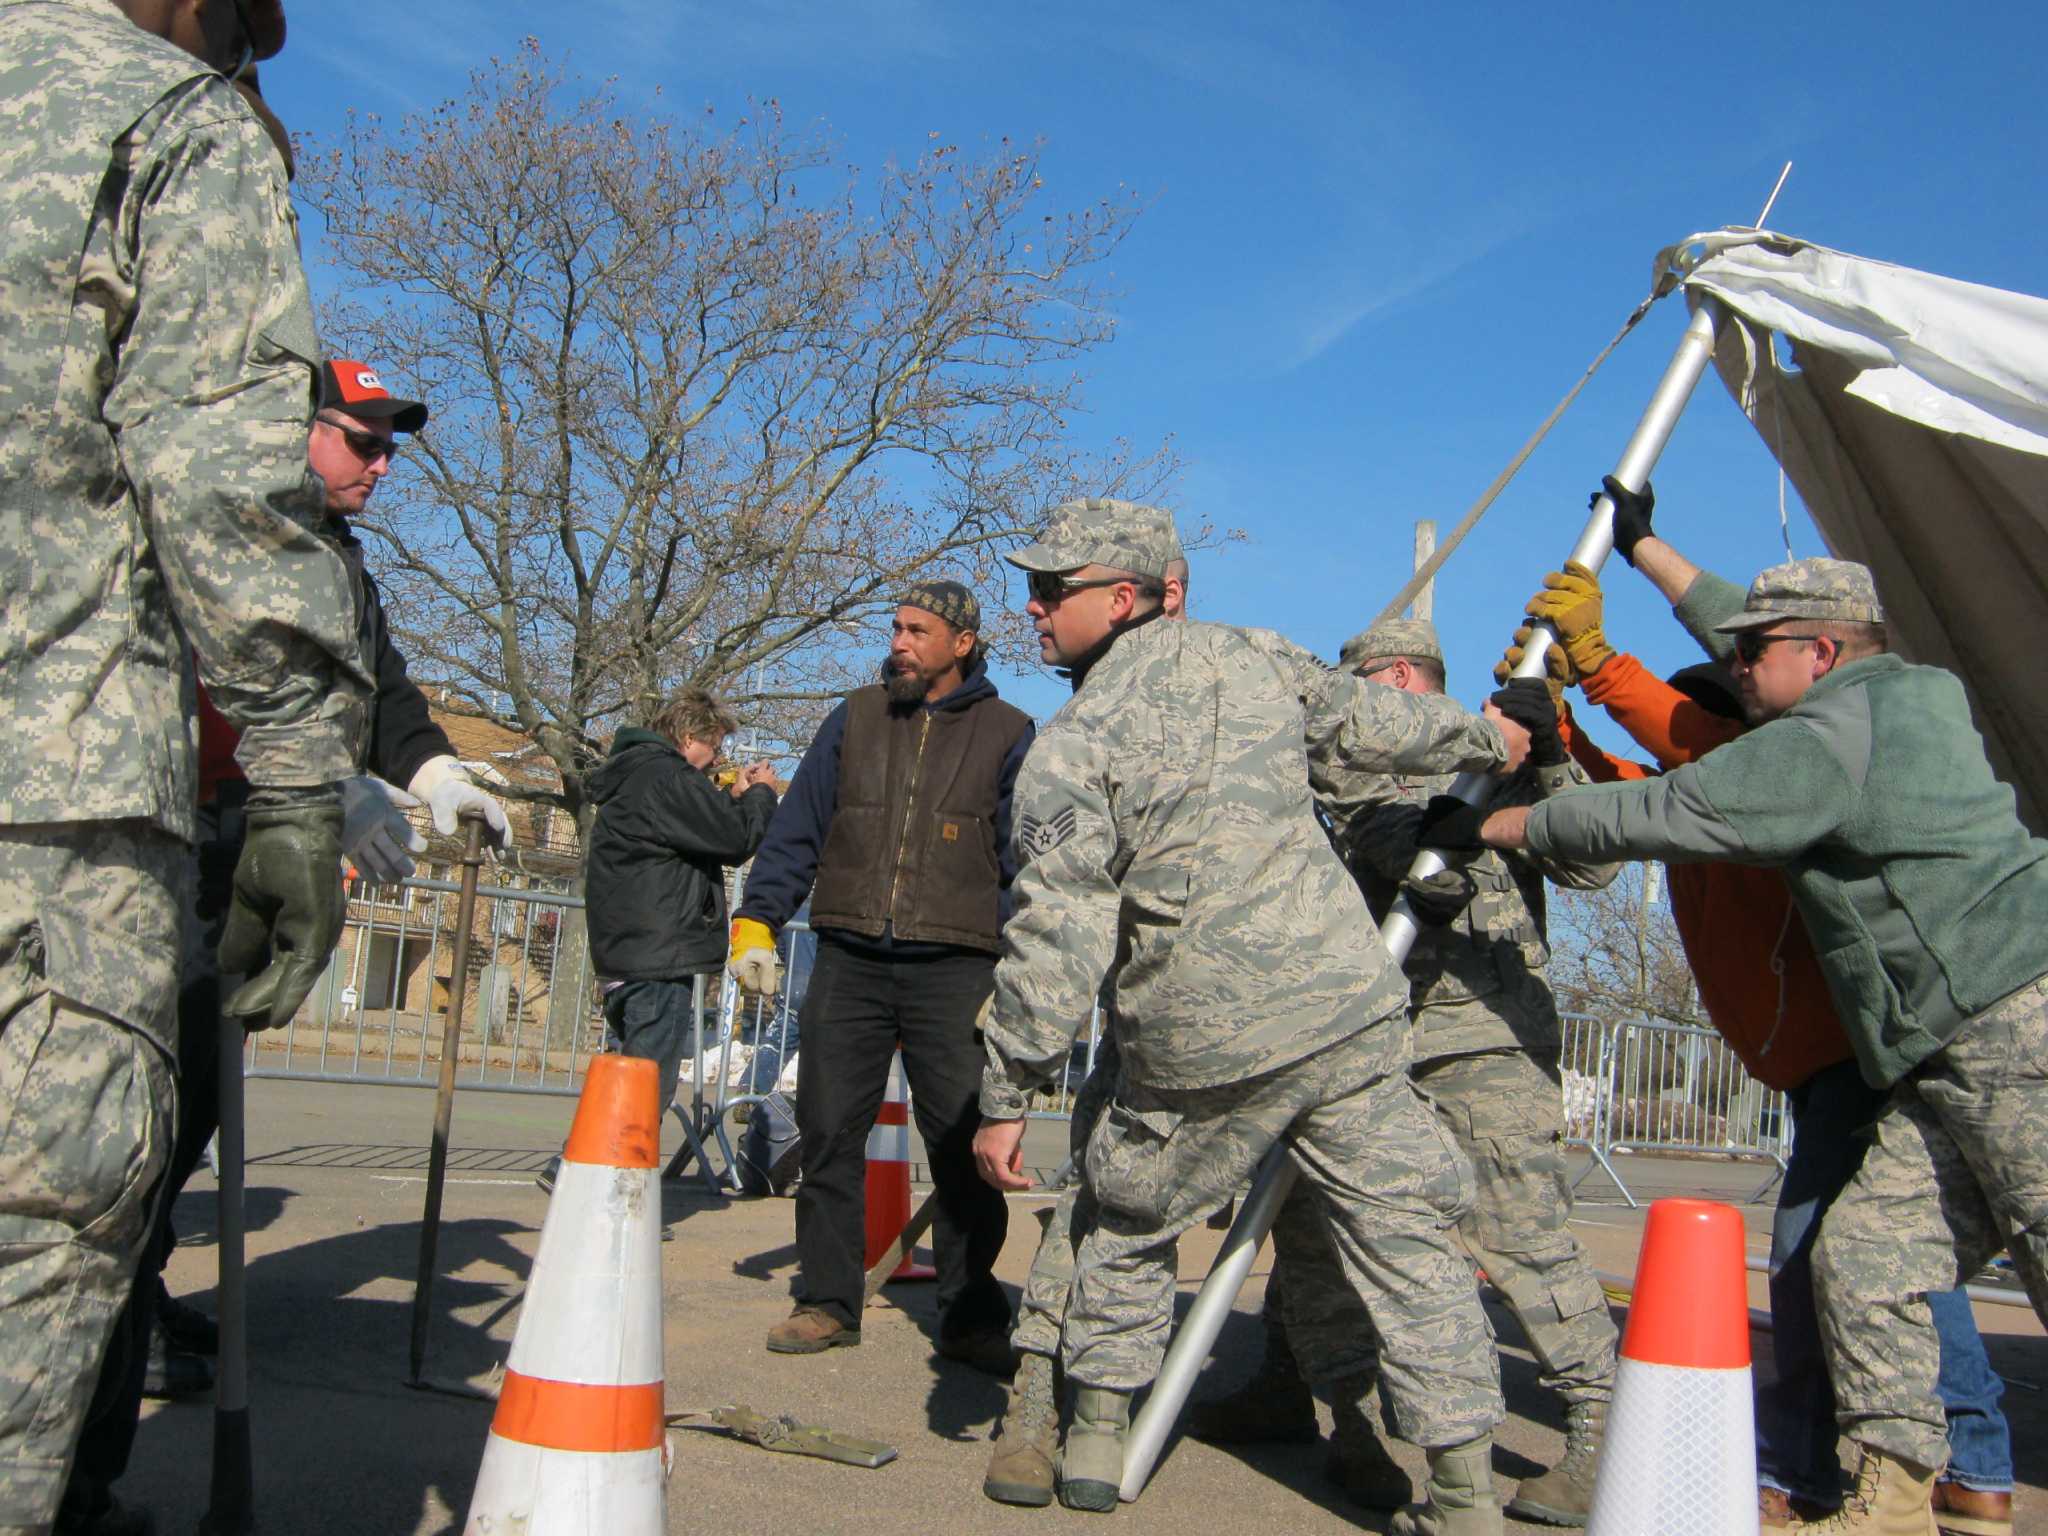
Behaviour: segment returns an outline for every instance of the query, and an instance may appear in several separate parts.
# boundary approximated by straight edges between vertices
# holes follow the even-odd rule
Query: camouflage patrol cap
[[[1807,558],[1767,568],[1750,584],[1743,612],[1715,626],[1718,632],[1733,633],[1767,626],[1790,618],[1880,625],[1886,621],[1869,569],[1861,564],[1828,558]]]
[[[913,585],[899,599],[899,606],[913,607],[933,614],[957,630],[979,632],[981,619],[977,599],[967,587],[955,581],[931,578]]]
[[[1397,657],[1428,659],[1442,667],[1444,659],[1437,633],[1432,623],[1426,620],[1397,618],[1381,622],[1355,635],[1345,643],[1340,654],[1340,666],[1347,671],[1355,671],[1373,661]]]
[[[1171,514],[1164,510],[1117,499],[1092,497],[1069,501],[1057,507],[1035,542],[1004,556],[1009,563],[1030,572],[1068,572],[1093,564],[1163,581],[1171,562],[1185,557]]]

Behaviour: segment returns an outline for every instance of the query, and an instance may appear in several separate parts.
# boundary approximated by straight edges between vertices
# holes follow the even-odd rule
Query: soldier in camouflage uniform
[[[1020,1362],[983,1484],[985,1495],[999,1502],[1044,1507],[1053,1498],[1058,1412],[1053,1391],[1053,1370],[1075,1270],[1074,1242],[1095,1220],[1094,1197],[1082,1175],[1087,1142],[1117,1080],[1119,1068],[1113,1031],[1103,1030],[1090,1071],[1069,1109],[1070,1159],[1075,1175],[1051,1208],[1040,1213],[1043,1230],[1021,1293],[1011,1344]],[[1160,534],[1163,565],[1161,608],[1167,620],[1185,618],[1190,566],[1169,515]],[[1113,983],[1104,987],[1103,1012],[1113,1005]]]
[[[1062,1342],[1066,1372],[1077,1391],[1059,1479],[1063,1502],[1098,1511],[1115,1507],[1131,1394],[1155,1375],[1170,1325],[1175,1239],[1234,1195],[1274,1143],[1285,1140],[1330,1212],[1332,1238],[1383,1339],[1382,1366],[1403,1432],[1432,1450],[1431,1506],[1397,1516],[1395,1531],[1460,1536],[1501,1530],[1489,1465],[1491,1430],[1501,1417],[1497,1359],[1463,1260],[1446,1229],[1471,1200],[1470,1171],[1408,1085],[1405,988],[1380,947],[1362,901],[1311,812],[1311,796],[1356,804],[1364,777],[1389,771],[1483,771],[1518,766],[1525,733],[1468,715],[1450,702],[1367,688],[1267,632],[1157,620],[1170,522],[1155,510],[1095,499],[1063,506],[1038,542],[1008,558],[1029,572],[1042,656],[1071,668],[1077,693],[1041,733],[1018,781],[1020,875],[986,1030],[988,1057],[976,1154],[990,1183],[1016,1189],[1026,1095],[1051,1081],[1111,971],[1120,1077],[1085,1151],[1098,1219],[1081,1238]]]
[[[179,922],[194,810],[190,644],[215,701],[243,731],[241,757],[254,788],[223,960],[230,971],[252,971],[266,945],[277,957],[230,999],[229,1012],[253,1027],[284,1022],[324,965],[341,922],[339,799],[369,686],[357,654],[348,580],[340,559],[316,534],[321,488],[304,461],[317,343],[281,168],[258,120],[220,72],[283,45],[283,15],[274,0],[110,4],[107,0],[8,0],[0,5],[0,91],[10,129],[0,140],[0,205],[9,234],[0,256],[0,581],[8,623],[0,674],[10,725],[0,741],[0,1291],[0,1533],[49,1531],[114,1314],[127,1295],[170,1139]]]
[[[2048,847],[2019,823],[2013,791],[1992,774],[1959,680],[1939,668],[1909,665],[1890,653],[1871,573],[1852,562],[1807,558],[1761,572],[1740,608],[1713,627],[1734,640],[1733,674],[1752,731],[1655,779],[1572,792],[1531,808],[1433,815],[1428,840],[1454,850],[1474,843],[1573,858],[1728,860],[1783,867],[1866,1082],[1890,1090],[1856,1173],[1823,1218],[1814,1261],[1823,1336],[1841,1427],[1860,1452],[1855,1488],[1837,1514],[1799,1530],[1905,1536],[1934,1530],[1929,1495],[1948,1454],[1946,1419],[1938,1393],[1939,1347],[1926,1296],[1958,1285],[2007,1244],[2038,1316],[2048,1319]]]
[[[1449,775],[1389,776],[1369,804],[1337,829],[1339,845],[1377,921],[1405,893],[1419,930],[1406,962],[1416,1052],[1410,1078],[1476,1169],[1478,1199],[1459,1225],[1466,1244],[1519,1319],[1544,1376],[1567,1403],[1566,1454],[1551,1471],[1523,1483],[1508,1512],[1548,1523],[1583,1525],[1590,1512],[1593,1470],[1615,1370],[1617,1335],[1603,1292],[1569,1226],[1570,1188],[1564,1161],[1559,1022],[1543,972],[1548,958],[1543,881],[1586,890],[1610,883],[1619,866],[1487,852],[1462,860],[1420,885],[1408,880],[1425,805],[1450,787]],[[1377,1365],[1370,1331],[1318,1229],[1321,1216],[1300,1186],[1276,1220],[1274,1275],[1267,1289],[1268,1336],[1277,1312],[1287,1326],[1249,1386],[1190,1415],[1192,1433],[1221,1440],[1314,1437],[1314,1405],[1295,1361],[1331,1394],[1337,1418],[1331,1473],[1368,1506],[1397,1507],[1407,1496],[1408,1480],[1376,1440],[1366,1414]],[[1441,693],[1443,654],[1432,624],[1392,619],[1352,638],[1341,653],[1344,670],[1406,692]],[[1555,741],[1489,797],[1491,806],[1525,805],[1587,779]]]

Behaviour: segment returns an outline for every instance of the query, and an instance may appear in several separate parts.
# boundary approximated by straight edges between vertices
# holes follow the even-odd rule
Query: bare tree
[[[1626,866],[1614,883],[1594,891],[1553,891],[1549,905],[1550,982],[1560,1010],[1587,1014],[1603,1021],[1646,1015],[1687,1022],[1703,1022],[1696,1007],[1693,978],[1666,899],[1646,900],[1645,875],[1653,869],[1651,896],[1665,886],[1661,867],[1639,863]]]
[[[1075,364],[1113,335],[1097,275],[1138,212],[1128,194],[1070,213],[1047,212],[1035,153],[1005,143],[977,157],[935,140],[915,162],[864,174],[764,105],[729,130],[622,112],[609,85],[585,91],[531,42],[472,77],[467,93],[391,131],[371,116],[301,159],[300,192],[322,216],[343,289],[324,317],[336,349],[374,359],[431,404],[434,418],[365,525],[384,545],[397,627],[423,673],[540,744],[562,776],[561,804],[583,820],[583,773],[611,726],[644,719],[659,699],[685,681],[719,689],[778,740],[801,740],[829,698],[874,675],[874,618],[911,576],[949,574],[1002,608],[998,557],[1058,500],[1081,491],[1152,494],[1172,470],[1167,449],[1086,456],[1069,445],[1069,420],[1081,403]]]

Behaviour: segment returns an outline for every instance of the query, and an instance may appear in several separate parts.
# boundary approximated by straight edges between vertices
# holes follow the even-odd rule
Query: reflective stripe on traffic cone
[[[464,1536],[662,1536],[666,1528],[662,1310],[659,1225],[657,1067],[652,1061],[607,1054],[593,1059],[560,1166],[469,1513]]]
[[[864,1269],[872,1269],[912,1217],[909,1142],[909,1107],[907,1086],[900,1047],[892,1057],[886,1094],[868,1138],[866,1149]],[[889,1280],[930,1280],[936,1277],[935,1269],[915,1262],[908,1250]]]
[[[1587,1536],[1752,1536],[1759,1530],[1744,1237],[1740,1214],[1728,1204],[1686,1199],[1663,1199],[1650,1207],[1598,1469]]]

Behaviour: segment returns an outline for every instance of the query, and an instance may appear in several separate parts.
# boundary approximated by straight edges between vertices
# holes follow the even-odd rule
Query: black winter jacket
[[[758,784],[736,800],[692,766],[666,738],[647,730],[626,727],[617,733],[610,756],[592,772],[586,784],[597,810],[585,863],[586,914],[593,967],[601,978],[620,981],[657,980],[715,972],[723,964],[728,948],[724,867],[745,862],[761,842],[777,800],[772,789]]]

